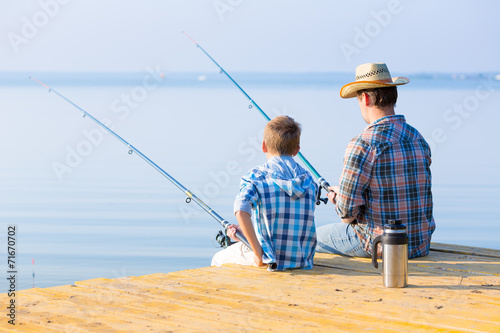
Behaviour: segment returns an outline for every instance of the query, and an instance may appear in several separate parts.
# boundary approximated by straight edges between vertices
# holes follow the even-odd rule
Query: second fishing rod
[[[183,31],[181,32],[187,37],[209,58],[219,69],[221,73],[225,74],[244,95],[248,99],[250,103],[249,108],[255,107],[267,121],[270,121],[271,119],[257,104],[245,91],[214,59],[204,50],[202,46],[198,44],[195,40]],[[327,193],[332,191],[329,188],[330,184],[323,178],[313,166],[305,157],[299,150],[297,155],[304,164],[317,179],[319,186],[316,203],[318,205],[322,202],[326,204],[329,200],[325,198],[321,198],[321,189],[324,189]]]

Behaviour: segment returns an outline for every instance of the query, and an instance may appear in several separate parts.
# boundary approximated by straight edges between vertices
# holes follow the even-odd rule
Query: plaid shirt
[[[240,191],[235,200],[234,211],[242,210],[251,214],[251,210],[255,210],[253,225],[263,250],[263,262],[268,264],[277,263],[277,270],[297,268],[313,269],[313,258],[315,253],[316,239],[316,233],[314,221],[315,195],[318,188],[311,175],[298,164],[290,156],[277,156],[268,160],[268,162],[249,171],[241,180]]]
[[[401,219],[407,228],[409,239],[409,258],[428,255],[431,237],[435,227],[431,187],[431,174],[430,170],[431,158],[430,147],[418,131],[406,123],[404,116],[394,115],[381,118],[368,126],[360,135],[351,140],[346,149],[343,172],[340,179],[340,191],[337,201],[336,210],[341,218],[354,217],[358,220],[354,227],[366,252],[371,253],[373,239],[383,233],[383,225],[390,219]]]

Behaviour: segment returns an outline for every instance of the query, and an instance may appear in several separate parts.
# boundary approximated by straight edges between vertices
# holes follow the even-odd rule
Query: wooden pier
[[[334,255],[316,254],[314,270],[305,271],[269,272],[263,269],[237,266],[209,267],[164,274],[82,281],[67,286],[27,289],[16,294],[16,326],[8,324],[7,309],[9,299],[7,294],[0,295],[0,303],[5,314],[1,315],[0,331],[41,332],[305,332],[359,332],[363,331],[386,332],[500,332],[500,251],[434,243],[428,257],[409,260],[409,287],[400,289],[383,288],[381,269],[376,270],[368,259],[354,259]]]

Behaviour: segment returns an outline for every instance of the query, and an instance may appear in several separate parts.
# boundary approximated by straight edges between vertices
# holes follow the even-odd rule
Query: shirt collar
[[[402,115],[389,115],[391,116],[386,116],[379,119],[375,121],[368,126],[369,127],[382,123],[390,122],[391,123],[402,123],[406,122],[405,117]]]
[[[267,161],[268,165],[279,165],[282,163],[286,164],[286,162],[291,163],[294,161],[292,157],[287,155],[278,155],[273,157]]]

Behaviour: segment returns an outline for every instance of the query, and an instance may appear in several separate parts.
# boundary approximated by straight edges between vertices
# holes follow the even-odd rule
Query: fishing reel
[[[316,205],[320,206],[322,202],[323,203],[326,205],[328,202],[328,198],[322,198],[321,195],[321,190],[324,189],[320,186],[318,189],[318,193],[316,193]]]
[[[329,203],[328,202],[328,198],[321,198],[321,193],[324,188],[328,193],[328,189],[330,186],[330,184],[322,177],[321,176],[318,180],[318,190],[316,196],[316,205],[320,205],[322,201],[325,204]]]
[[[329,203],[328,202],[328,198],[321,198],[321,193],[322,189],[323,188],[319,187],[316,197],[316,205],[320,205],[322,201],[325,204]]]
[[[226,233],[221,230],[218,230],[220,231],[216,234],[215,239],[220,246],[220,247],[225,248],[235,243],[236,242],[232,241],[230,237],[226,235]]]

